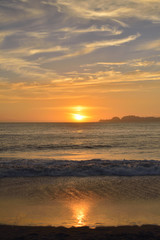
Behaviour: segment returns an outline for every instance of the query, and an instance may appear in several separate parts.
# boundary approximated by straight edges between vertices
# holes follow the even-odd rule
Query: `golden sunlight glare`
[[[74,226],[77,227],[81,227],[87,224],[88,214],[89,205],[88,202],[84,202],[86,201],[82,202],[76,203],[71,203],[71,207],[73,212],[73,216],[75,220],[75,222]]]
[[[73,114],[74,119],[78,121],[81,121],[86,117],[80,114]]]

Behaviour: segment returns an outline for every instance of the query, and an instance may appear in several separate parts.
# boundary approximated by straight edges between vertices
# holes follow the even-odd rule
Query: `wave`
[[[28,144],[26,145],[17,145],[1,147],[0,150],[0,152],[11,151],[25,151],[42,150],[51,150],[74,149],[93,149],[106,148],[110,148],[114,147],[112,145],[102,144],[97,144],[91,145],[87,144],[66,144],[62,145],[56,144],[38,145]]]
[[[56,160],[27,159],[0,159],[0,178],[7,177],[28,177],[51,176],[53,177],[68,176],[85,177],[90,176],[155,176],[160,175],[160,161],[154,160],[106,160],[96,159],[81,161]]]

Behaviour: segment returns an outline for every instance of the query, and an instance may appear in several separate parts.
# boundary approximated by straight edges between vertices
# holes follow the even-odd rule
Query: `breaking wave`
[[[74,176],[78,177],[97,176],[153,176],[160,175],[160,161],[154,160],[107,160],[95,159],[83,161],[54,160],[29,159],[0,159],[0,178],[7,177],[27,177],[50,176],[56,177],[61,176]]]

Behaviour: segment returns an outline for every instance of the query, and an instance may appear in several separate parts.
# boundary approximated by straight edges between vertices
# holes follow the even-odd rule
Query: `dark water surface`
[[[121,124],[93,123],[0,123],[0,157],[5,157],[7,158],[14,157],[18,159],[21,158],[33,159],[37,158],[40,159],[73,160],[88,160],[97,158],[105,160],[121,160],[125,159],[130,160],[145,160],[143,159],[152,160],[160,160],[160,123],[130,123]]]

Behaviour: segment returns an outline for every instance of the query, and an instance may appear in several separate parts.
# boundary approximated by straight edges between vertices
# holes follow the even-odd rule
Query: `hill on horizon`
[[[142,117],[133,115],[130,115],[126,116],[121,117],[123,118],[115,117],[111,118],[113,119],[109,119],[99,120],[99,122],[104,122],[117,123],[121,123],[136,122],[160,122],[160,117],[152,117],[154,116],[148,117]]]

